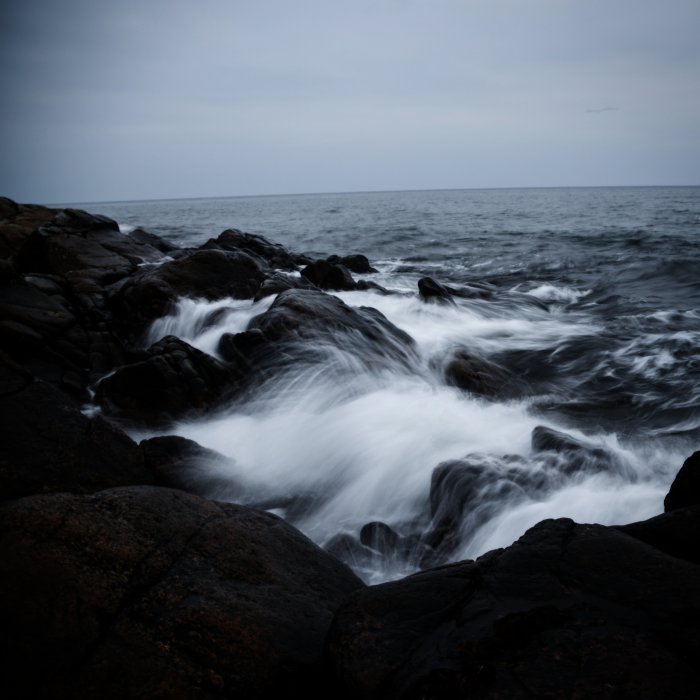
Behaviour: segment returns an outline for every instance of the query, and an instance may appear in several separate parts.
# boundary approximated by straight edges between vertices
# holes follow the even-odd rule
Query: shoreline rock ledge
[[[3,450],[0,454],[0,690],[3,698],[212,700],[226,698],[467,699],[635,700],[696,699],[700,681],[700,451],[686,461],[666,500],[666,512],[649,520],[618,527],[578,524],[566,519],[542,521],[512,545],[469,561],[433,568],[397,581],[367,588],[346,566],[278,517],[262,510],[208,499],[191,491],[206,490],[191,470],[194,461],[226,459],[180,437],[162,437],[136,444],[116,423],[81,411],[100,379],[114,372],[101,393],[120,421],[166,421],[174,409],[215,405],[214,383],[231,391],[270,367],[296,360],[294,338],[309,332],[315,343],[332,341],[333,331],[358,328],[376,363],[387,355],[411,363],[413,342],[370,307],[354,312],[307,280],[279,273],[313,263],[261,237],[230,229],[197,250],[181,250],[143,231],[132,237],[120,233],[115,221],[74,210],[54,210],[0,198],[0,400]],[[249,331],[227,338],[230,358],[216,365],[173,338],[144,349],[142,333],[152,319],[168,311],[182,294],[252,298],[288,289]],[[137,393],[175,378],[169,405],[145,405]],[[391,539],[391,532],[375,522],[363,538],[370,547]],[[368,260],[355,256],[325,262],[370,273]],[[472,363],[462,374],[486,371]]]

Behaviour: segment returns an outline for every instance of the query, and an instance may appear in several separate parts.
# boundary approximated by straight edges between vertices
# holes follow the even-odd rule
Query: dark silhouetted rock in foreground
[[[329,636],[328,656],[346,698],[383,699],[428,697],[437,700],[465,697],[486,699],[577,698],[583,700],[619,697],[652,700],[662,697],[690,699],[697,696],[697,665],[700,660],[700,635],[696,626],[700,610],[700,567],[666,554],[612,528],[559,520],[541,522],[506,550],[495,550],[478,560],[434,569],[394,582],[358,591],[338,612]]]
[[[234,372],[217,360],[174,336],[167,336],[150,347],[144,360],[123,366],[99,384],[97,392],[98,401],[106,412],[128,422],[152,424],[164,424],[177,417],[201,414],[215,406],[233,393],[237,378]]]
[[[330,697],[322,671],[323,643],[335,609],[346,596],[363,584],[346,568],[276,516],[235,505],[212,502],[178,491],[150,486],[107,490],[93,496],[56,495],[31,497],[6,504],[0,510],[0,618],[4,697],[101,698],[215,698]]]
[[[17,263],[22,271],[67,275],[73,280],[76,287],[84,286],[87,281],[100,284],[109,284],[134,272],[139,264],[146,261],[157,261],[163,254],[158,250],[122,234],[116,222],[104,216],[90,214],[81,210],[63,209],[49,222],[31,234],[17,255]]]
[[[37,228],[49,222],[55,217],[59,210],[38,205],[24,204],[19,204],[5,197],[0,197],[0,258],[8,258],[18,252],[31,233]]]
[[[647,520],[617,527],[617,529],[658,549],[672,556],[700,564],[700,505],[675,509]]]
[[[80,493],[91,492],[115,486],[153,483],[153,473],[145,466],[139,447],[122,431],[101,417],[88,418],[80,412],[78,403],[51,385],[0,359],[0,413],[2,417],[2,448],[0,452],[0,498],[5,499],[16,498],[35,493],[65,491]]]
[[[664,501],[664,510],[668,512],[680,508],[691,506],[700,505],[700,451],[694,453],[686,460],[676,476]]]

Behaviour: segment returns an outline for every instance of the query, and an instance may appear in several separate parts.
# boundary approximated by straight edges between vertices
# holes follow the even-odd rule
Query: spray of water
[[[532,432],[538,424],[554,424],[532,414],[530,398],[510,401],[485,400],[447,386],[434,361],[461,346],[484,355],[501,350],[554,348],[565,340],[596,333],[596,325],[571,313],[550,312],[529,304],[490,305],[474,299],[454,305],[425,304],[413,296],[350,292],[338,295],[349,305],[374,307],[417,341],[414,362],[363,363],[363,338],[347,334],[336,342],[303,340],[311,350],[326,349],[313,360],[279,370],[240,401],[202,420],[178,423],[172,431],[224,454],[230,459],[202,467],[204,475],[229,483],[238,501],[261,506],[285,516],[322,546],[343,532],[356,537],[364,524],[381,520],[412,545],[386,555],[372,554],[356,567],[370,583],[413,572],[427,559],[419,534],[435,527],[438,514],[430,499],[435,467],[449,460],[467,460],[466,473],[479,475],[470,482],[469,505],[462,508],[455,530],[457,540],[448,553],[448,559],[470,558],[513,541],[528,527],[545,518],[562,516],[603,523],[624,523],[660,512],[663,495],[683,455],[649,445],[633,448],[619,444],[614,434],[587,435],[568,430],[570,435],[595,448],[592,459],[585,450],[576,467],[555,451],[532,448]],[[270,308],[271,298],[260,302],[182,300],[176,313],[153,324],[150,341],[171,333],[214,355],[221,334],[244,331],[250,319]]]

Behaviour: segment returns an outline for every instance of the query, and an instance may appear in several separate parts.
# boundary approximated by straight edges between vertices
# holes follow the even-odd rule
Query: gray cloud
[[[700,182],[700,49],[695,34],[700,22],[700,5],[694,0],[619,0],[615,3],[575,0],[356,0],[352,2],[182,0],[108,3],[80,0],[26,0],[2,11],[0,117],[4,158],[0,191],[23,201],[68,201],[289,192],[448,187],[613,184],[679,184]],[[604,110],[606,119],[591,119],[591,113]]]

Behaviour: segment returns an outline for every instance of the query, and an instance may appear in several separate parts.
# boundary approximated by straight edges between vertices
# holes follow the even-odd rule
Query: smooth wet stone
[[[93,698],[216,698],[333,697],[323,667],[323,645],[333,614],[343,599],[363,585],[351,571],[276,516],[244,507],[210,501],[180,491],[153,487],[111,489],[92,496],[57,494],[22,499],[0,506],[0,653],[3,665],[3,688],[9,697]]]
[[[145,464],[138,446],[121,430],[100,416],[89,418],[82,414],[79,403],[49,383],[37,378],[5,357],[0,356],[0,413],[3,417],[3,434],[0,458],[0,499],[10,499],[38,493],[59,492],[87,493],[116,486],[154,483],[154,474]]]
[[[202,415],[232,396],[236,389],[239,376],[233,369],[174,336],[167,336],[148,348],[145,359],[123,366],[101,381],[97,389],[97,399],[105,412],[126,422],[153,425],[167,424],[176,418]]]
[[[579,525],[563,519],[543,521],[506,549],[491,552],[475,562],[464,562],[430,570],[399,580],[355,592],[338,612],[328,637],[327,652],[335,677],[346,698],[386,700],[429,697],[438,700],[466,697],[483,699],[578,698],[588,700],[623,698],[650,700],[668,696],[685,700],[696,697],[700,643],[697,621],[700,610],[700,567],[667,554],[617,530],[597,525]]]
[[[356,284],[349,271],[343,264],[332,264],[325,260],[316,260],[301,270],[301,275],[315,285],[320,289],[329,290],[343,290],[350,291],[356,289]]]

